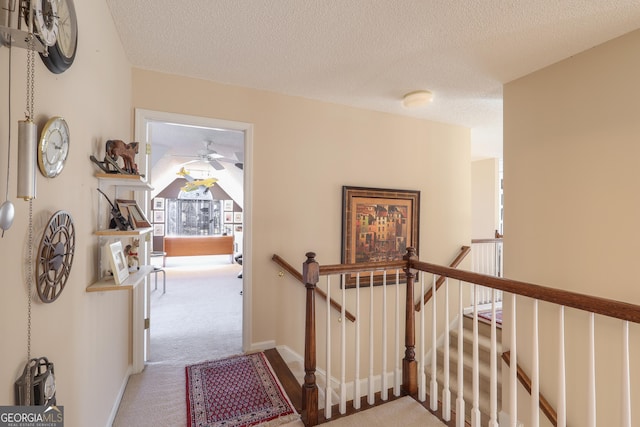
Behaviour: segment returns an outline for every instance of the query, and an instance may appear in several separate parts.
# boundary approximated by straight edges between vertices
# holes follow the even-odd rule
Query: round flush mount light
[[[431,92],[424,90],[418,90],[406,94],[403,98],[402,103],[405,108],[415,108],[423,106],[427,104],[431,101],[433,96]]]

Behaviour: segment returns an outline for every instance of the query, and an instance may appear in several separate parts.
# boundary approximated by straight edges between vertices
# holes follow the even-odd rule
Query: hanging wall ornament
[[[27,201],[34,199],[36,196],[36,175],[37,153],[37,127],[33,120],[35,73],[35,68],[34,63],[35,59],[34,40],[34,35],[30,34],[29,48],[27,52],[27,76],[26,99],[27,110],[25,120],[20,120],[18,128],[18,179],[17,196]]]

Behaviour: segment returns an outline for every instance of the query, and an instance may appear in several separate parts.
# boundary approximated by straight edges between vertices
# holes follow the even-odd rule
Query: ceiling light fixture
[[[402,103],[405,108],[416,108],[421,107],[427,104],[431,101],[433,96],[431,92],[424,90],[418,90],[405,94],[403,98]]]

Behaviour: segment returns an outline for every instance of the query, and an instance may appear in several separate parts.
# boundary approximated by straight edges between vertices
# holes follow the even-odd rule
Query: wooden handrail
[[[472,244],[487,243],[501,243],[503,242],[503,238],[484,238],[480,239],[472,239],[471,242]]]
[[[506,292],[581,310],[636,323],[640,323],[640,306],[614,300],[577,293],[573,292],[529,283],[460,270],[419,261],[410,261],[412,268],[483,286],[492,288]]]
[[[539,392],[539,406],[542,411],[552,424],[555,427],[557,426],[557,413],[545,397]],[[531,394],[531,380],[518,363],[517,366],[517,376],[520,382],[528,393]],[[502,354],[502,358],[509,367],[510,365],[510,352],[508,351]]]
[[[468,254],[472,248],[469,246],[462,246],[459,253],[449,266],[452,268],[456,268]],[[431,299],[433,291],[432,287],[430,287],[423,297],[425,305]],[[436,282],[436,292],[446,280],[446,276],[440,276]],[[419,301],[415,306],[415,311],[420,311],[421,304]]]
[[[299,272],[282,258],[276,254],[272,255],[272,260],[285,270],[292,276],[302,283],[304,284],[303,278],[301,273]],[[331,306],[341,313],[342,311],[342,306],[337,302],[331,298],[329,302]],[[356,318],[352,313],[345,309],[345,317],[352,322],[355,322]],[[317,287],[314,292],[326,300],[327,298],[327,294]],[[402,262],[404,266],[407,263]]]

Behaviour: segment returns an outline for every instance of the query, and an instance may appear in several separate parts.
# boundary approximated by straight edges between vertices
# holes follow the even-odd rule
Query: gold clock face
[[[35,276],[38,295],[43,302],[49,303],[57,299],[64,288],[70,274],[75,250],[75,227],[72,218],[69,213],[61,210],[52,215],[44,231],[37,253]]]
[[[41,173],[46,177],[52,178],[58,175],[63,169],[69,152],[70,138],[68,126],[65,120],[61,117],[53,117],[44,126],[38,148],[38,163]]]

